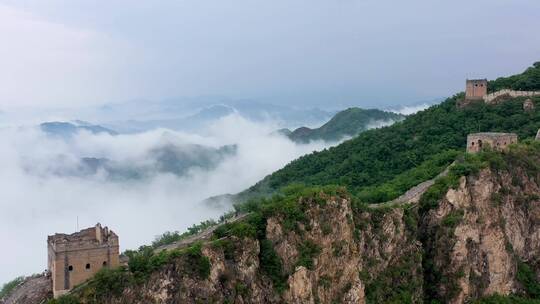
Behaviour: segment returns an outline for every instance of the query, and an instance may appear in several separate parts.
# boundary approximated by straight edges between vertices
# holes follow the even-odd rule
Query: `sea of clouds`
[[[183,231],[188,227],[203,220],[220,217],[231,206],[210,206],[200,202],[209,197],[222,194],[239,192],[301,155],[326,148],[332,144],[321,142],[313,142],[309,144],[296,144],[285,137],[273,133],[277,126],[269,122],[257,123],[233,114],[214,122],[197,135],[162,129],[158,129],[142,133],[122,135],[96,134],[81,132],[69,139],[47,135],[39,127],[27,126],[3,126],[0,131],[0,181],[3,189],[0,193],[0,238],[7,249],[0,252],[0,283],[21,275],[27,275],[45,270],[47,258],[46,242],[47,236],[59,232],[71,233],[99,222],[108,226],[120,236],[121,251],[150,243],[156,236],[166,231]],[[139,179],[111,180],[103,170],[89,176],[65,175],[56,174],[60,169],[69,171],[79,167],[81,157],[100,157],[141,167],[147,167],[152,164],[147,152],[165,143],[194,144],[215,148],[233,144],[237,145],[236,153],[223,159],[216,167],[209,169],[194,167],[183,175],[159,172]]]

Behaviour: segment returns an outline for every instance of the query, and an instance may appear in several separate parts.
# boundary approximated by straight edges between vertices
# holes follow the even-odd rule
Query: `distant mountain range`
[[[101,109],[110,115],[100,114],[99,117],[113,116],[130,118],[125,120],[110,120],[102,125],[123,133],[131,133],[140,132],[157,128],[166,128],[179,131],[196,132],[224,117],[235,113],[247,119],[255,121],[270,121],[284,127],[307,125],[310,126],[318,124],[331,118],[335,112],[316,109],[301,109],[285,106],[248,101],[223,100],[215,99],[213,104],[210,99],[207,103],[203,102],[196,105],[182,104],[183,100],[177,101],[178,105],[171,101],[142,105],[148,109],[148,114],[122,114],[128,113],[132,107],[137,107],[138,102],[110,105]]]
[[[210,170],[214,168],[225,159],[236,154],[237,145],[228,145],[218,148],[214,148],[191,144],[177,145],[169,144],[150,150],[146,158],[151,161],[147,164],[141,165],[110,160],[106,158],[98,158],[88,157],[82,158],[80,165],[73,174],[79,176],[92,175],[102,172],[106,173],[108,177],[114,180],[129,179],[140,179],[158,173],[169,173],[178,176],[184,176],[192,169],[197,169]]]
[[[179,176],[183,176],[193,169],[209,170],[214,168],[226,158],[236,155],[237,145],[227,145],[217,148],[194,144],[167,143],[156,147],[148,151],[144,163],[127,162],[89,155],[81,158],[78,165],[69,167],[61,166],[47,169],[51,173],[60,176],[73,176],[82,177],[94,175],[100,173],[105,173],[107,177],[114,180],[127,179],[139,179],[159,173],[169,173]],[[70,122],[47,122],[40,124],[40,129],[48,135],[68,140],[79,132],[84,131],[94,134],[103,134],[118,135],[117,132],[108,128],[83,121],[77,120]],[[32,172],[32,167],[27,169]]]
[[[403,120],[405,116],[400,114],[374,109],[349,108],[343,111],[339,112],[326,123],[318,128],[300,127],[291,132],[288,128],[277,131],[287,136],[294,141],[304,143],[314,140],[337,141],[346,137],[351,137],[369,129],[390,125],[397,121]]]
[[[70,122],[47,122],[40,124],[40,129],[44,132],[50,135],[58,136],[63,137],[70,137],[81,131],[87,131],[93,133],[93,134],[106,133],[110,135],[117,135],[117,132],[99,125],[94,125],[84,121],[77,120]]]
[[[167,144],[150,150],[145,157],[145,162],[139,162],[116,160],[112,160],[107,158],[90,156],[82,157],[77,165],[67,167],[63,165],[53,168],[49,168],[49,173],[59,176],[80,177],[86,177],[98,174],[104,174],[107,179],[114,180],[136,180],[145,178],[157,174],[169,173],[178,176],[184,176],[194,169],[209,170],[214,168],[227,158],[235,155],[237,150],[237,145],[228,145],[216,148],[192,144],[184,144],[180,145],[172,144]],[[27,171],[32,172],[33,168],[29,167]]]

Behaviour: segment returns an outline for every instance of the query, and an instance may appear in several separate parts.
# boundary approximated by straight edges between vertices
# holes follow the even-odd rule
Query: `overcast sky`
[[[540,40],[537,32],[540,27],[540,0],[420,0],[398,1],[372,0],[279,0],[267,1],[245,0],[136,1],[130,0],[102,1],[60,0],[0,0],[0,109],[23,105],[33,107],[84,106],[142,98],[156,100],[184,96],[217,95],[270,102],[317,106],[351,104],[383,107],[446,96],[463,89],[465,77],[495,77],[519,72],[540,58]]]

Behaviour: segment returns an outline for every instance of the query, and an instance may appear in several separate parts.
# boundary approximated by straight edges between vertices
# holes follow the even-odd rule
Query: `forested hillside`
[[[523,90],[527,91],[536,90],[540,90],[540,62],[535,62],[533,66],[527,69],[527,70],[520,74],[507,77],[501,77],[488,83],[488,92],[494,92],[503,89]]]
[[[238,198],[242,201],[254,196],[265,195],[292,183],[298,183],[308,185],[326,185],[333,184],[346,186],[352,194],[364,197],[366,201],[375,203],[394,198],[419,182],[435,176],[454,160],[457,154],[465,149],[467,134],[477,132],[515,132],[522,139],[534,136],[540,126],[540,111],[525,112],[521,106],[525,98],[518,98],[496,105],[488,105],[481,102],[475,103],[463,108],[458,108],[455,103],[464,97],[462,92],[433,107],[408,117],[403,121],[388,127],[367,131],[340,145],[323,151],[304,156],[292,162],[280,170],[270,175],[249,189],[239,194]],[[534,102],[540,105],[540,98],[535,97]]]
[[[288,137],[297,142],[308,142],[313,140],[336,141],[348,136],[354,136],[368,129],[392,124],[397,121],[403,120],[406,116],[399,114],[373,109],[350,108],[336,114],[332,119],[320,127],[313,129],[302,127],[291,132],[287,132]]]

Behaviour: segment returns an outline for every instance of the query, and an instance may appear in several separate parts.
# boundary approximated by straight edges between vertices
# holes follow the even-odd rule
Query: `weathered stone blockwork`
[[[514,144],[518,142],[518,136],[513,133],[496,133],[492,132],[490,133],[476,133],[468,135],[467,140],[467,152],[471,153],[475,153],[480,151],[484,148],[488,146],[495,150],[501,151],[506,149],[510,144]]]
[[[540,96],[540,91],[518,91],[507,89],[503,89],[496,92],[488,94],[482,98],[484,101],[489,104],[494,103],[501,97],[506,96],[504,97],[510,98],[525,97],[529,97]]]
[[[482,100],[487,93],[487,79],[477,79],[475,80],[466,80],[466,99],[471,100]]]
[[[75,286],[82,283],[93,276],[99,270],[104,267],[115,267],[119,266],[119,243],[117,235],[106,227],[102,227],[99,223],[94,227],[88,228],[76,233],[70,235],[64,234],[56,234],[52,236],[48,236],[48,268],[51,274],[53,285],[53,291],[55,298],[67,292]]]

